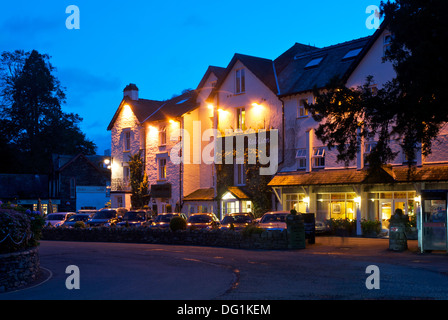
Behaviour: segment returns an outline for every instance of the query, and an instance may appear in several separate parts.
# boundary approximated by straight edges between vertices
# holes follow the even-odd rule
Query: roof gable
[[[140,123],[144,122],[146,118],[156,111],[164,102],[162,101],[143,99],[133,100],[126,96],[122,100],[112,119],[107,128],[107,130],[111,130],[113,127],[116,120],[120,114],[125,104],[129,105],[132,111]]]
[[[278,89],[275,68],[274,62],[272,60],[258,57],[252,56],[236,53],[228,65],[225,70],[211,94],[211,97],[213,97],[227,78],[231,72],[238,60],[248,69],[264,84],[275,94],[278,94]]]

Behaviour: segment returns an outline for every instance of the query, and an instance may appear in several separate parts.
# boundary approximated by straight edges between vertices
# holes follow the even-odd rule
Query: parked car
[[[187,221],[187,229],[191,230],[196,229],[214,229],[219,227],[220,226],[220,222],[216,215],[212,213],[194,213],[189,216],[189,217]]]
[[[179,216],[186,220],[187,220],[185,214],[181,213],[159,213],[150,224],[150,228],[159,229],[165,229],[169,228],[171,219],[176,216]]]
[[[46,216],[45,221],[45,225],[50,225],[54,227],[56,227],[60,226],[70,217],[76,214],[73,212],[59,212],[55,213],[51,213]]]
[[[283,230],[287,228],[286,221],[286,216],[291,213],[285,211],[275,211],[271,212],[268,212],[263,215],[258,223],[258,227],[268,230]]]
[[[321,234],[325,233],[330,232],[330,228],[328,224],[324,222],[320,221],[316,221],[315,224],[315,233],[317,234]]]
[[[147,221],[147,216],[145,211],[129,211],[124,213],[123,217],[121,222],[117,223],[117,226],[128,226],[132,227],[141,226]]]
[[[85,223],[93,216],[93,213],[78,213],[69,217],[62,225],[62,226],[67,227],[73,227],[76,222],[81,221]]]
[[[235,231],[239,231],[243,229],[247,226],[254,223],[254,218],[251,213],[232,213],[227,215],[222,219],[220,228],[224,230],[229,230],[233,223],[233,228]]]
[[[118,216],[117,211],[113,209],[103,209],[105,210],[97,211],[93,216],[93,217],[88,220],[86,224],[90,227],[99,226],[108,226],[113,225],[121,221],[123,219],[122,218]]]

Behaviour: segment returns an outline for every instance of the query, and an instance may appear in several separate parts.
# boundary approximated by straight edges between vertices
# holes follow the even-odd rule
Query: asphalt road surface
[[[0,300],[124,300],[128,299],[135,300],[257,300],[344,299],[448,299],[448,256],[443,253],[418,254],[415,241],[409,241],[409,250],[405,252],[388,252],[388,239],[380,239],[318,237],[315,245],[309,245],[303,250],[286,251],[244,250],[210,247],[139,244],[42,241],[39,250],[43,272],[39,282],[25,289],[0,294]],[[65,271],[70,264],[79,268],[79,289],[68,289],[66,283],[73,284],[75,273]],[[377,273],[366,273],[367,266],[376,266]],[[375,284],[376,288],[369,289],[365,281]]]

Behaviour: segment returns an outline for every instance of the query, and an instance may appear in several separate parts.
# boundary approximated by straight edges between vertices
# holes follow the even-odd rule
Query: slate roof
[[[325,88],[332,78],[336,77],[343,78],[350,69],[357,56],[347,59],[343,59],[346,54],[353,49],[366,48],[372,36],[370,36],[322,48],[309,48],[305,52],[296,54],[294,56],[288,55],[290,59],[289,63],[282,68],[278,75],[278,81],[280,88],[280,96],[284,96],[312,90],[315,88]],[[317,66],[306,68],[307,64],[315,58],[324,58]],[[361,51],[358,56],[362,55],[364,51]],[[282,66],[286,63],[282,61]]]
[[[183,201],[210,201],[214,200],[214,189],[212,188],[201,188],[203,189],[198,189],[183,198]]]
[[[426,165],[419,167],[412,167],[410,172],[408,166],[396,166],[392,167],[388,166],[383,167],[379,172],[371,173],[366,169],[363,170],[351,169],[323,170],[319,171],[305,172],[279,173],[269,182],[268,186],[297,186],[320,185],[335,185],[358,184],[389,183],[431,182],[448,182],[448,164],[440,165]]]
[[[194,109],[199,106],[196,100],[196,94],[195,90],[190,90],[190,91],[163,102],[158,108],[151,113],[142,121],[139,122],[143,123],[149,121],[158,121],[171,119],[180,117],[181,115]]]

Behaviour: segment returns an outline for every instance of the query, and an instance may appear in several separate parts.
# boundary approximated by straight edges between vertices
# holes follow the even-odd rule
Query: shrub
[[[341,236],[350,236],[355,234],[356,228],[356,220],[344,219],[341,218],[337,219],[332,218],[328,220],[331,232],[336,235]]]
[[[186,220],[181,217],[177,216],[174,216],[170,221],[170,227],[171,231],[184,230],[185,230],[187,225]]]
[[[86,226],[84,222],[82,221],[76,221],[73,226],[75,228],[85,228]]]
[[[362,234],[365,236],[374,236],[378,235],[381,231],[381,225],[380,221],[376,220],[375,221],[362,219],[364,220],[361,221],[361,226]]]
[[[243,236],[248,237],[249,237],[253,234],[259,234],[263,233],[264,229],[261,228],[255,225],[249,225],[245,227],[242,232]]]
[[[16,211],[11,209],[0,209],[0,253],[6,253],[18,251],[39,245],[38,241],[41,237],[41,233],[44,223],[44,219],[37,213],[27,210],[25,213]]]

